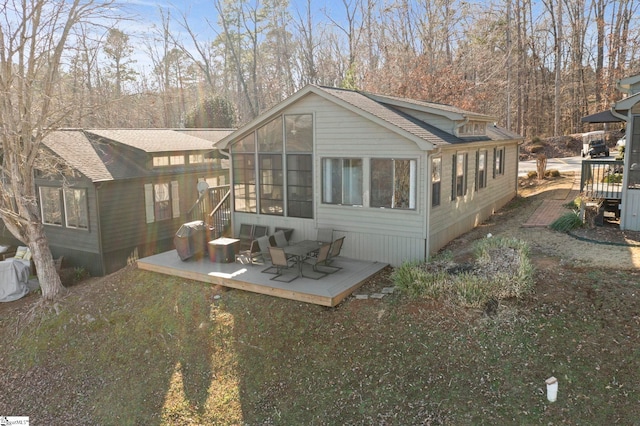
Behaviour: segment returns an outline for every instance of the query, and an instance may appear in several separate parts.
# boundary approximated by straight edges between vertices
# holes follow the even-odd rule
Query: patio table
[[[312,240],[304,240],[283,247],[285,253],[288,257],[293,258],[298,266],[299,270],[299,275],[302,276],[302,265],[305,259],[320,248],[323,243],[318,241]]]

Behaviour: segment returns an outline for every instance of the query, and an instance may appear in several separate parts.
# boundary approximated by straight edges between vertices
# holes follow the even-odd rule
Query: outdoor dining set
[[[343,269],[332,263],[340,253],[344,242],[344,237],[333,239],[333,229],[327,228],[318,229],[316,239],[290,242],[291,229],[276,229],[272,235],[268,235],[268,227],[259,225],[241,224],[239,235],[239,247],[236,257],[236,261],[243,263],[255,265],[269,265],[261,272],[274,275],[271,280],[290,282],[300,277],[319,279]]]

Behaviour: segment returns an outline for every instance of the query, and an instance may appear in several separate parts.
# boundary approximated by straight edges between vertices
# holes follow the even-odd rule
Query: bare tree
[[[55,96],[60,73],[65,64],[65,51],[72,42],[73,31],[83,22],[99,17],[108,7],[109,3],[77,0],[70,1],[24,0],[20,2],[4,2],[0,28],[0,132],[2,156],[0,184],[0,217],[11,234],[31,249],[44,299],[51,300],[57,297],[63,289],[60,278],[56,270],[41,217],[34,180],[34,169],[46,169],[46,160],[42,144],[43,139],[70,113],[72,106],[64,104]]]

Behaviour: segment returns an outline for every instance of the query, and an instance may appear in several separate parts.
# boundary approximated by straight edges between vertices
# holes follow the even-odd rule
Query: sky
[[[128,0],[120,11],[126,17],[117,24],[118,29],[129,35],[136,52],[133,58],[136,62],[138,68],[145,68],[150,67],[150,60],[144,51],[144,40],[161,28],[161,9],[165,15],[169,14],[172,22],[170,27],[172,35],[183,41],[188,47],[190,38],[178,21],[182,21],[185,16],[190,27],[198,36],[199,41],[214,40],[218,34],[217,24],[218,16],[213,0],[170,1],[166,0]],[[318,20],[327,20],[326,13],[330,14],[333,19],[341,14],[340,10],[345,8],[339,0],[316,1],[310,6]],[[304,15],[307,5],[306,0],[291,0],[289,9],[292,15],[296,16],[298,10]]]

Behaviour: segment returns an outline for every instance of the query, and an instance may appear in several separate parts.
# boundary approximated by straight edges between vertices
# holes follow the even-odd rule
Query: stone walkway
[[[572,201],[578,196],[579,192],[576,188],[580,185],[574,180],[572,187],[567,189],[555,190],[548,199],[543,200],[542,204],[535,211],[522,226],[525,227],[547,227],[565,213],[570,211],[564,206]]]

